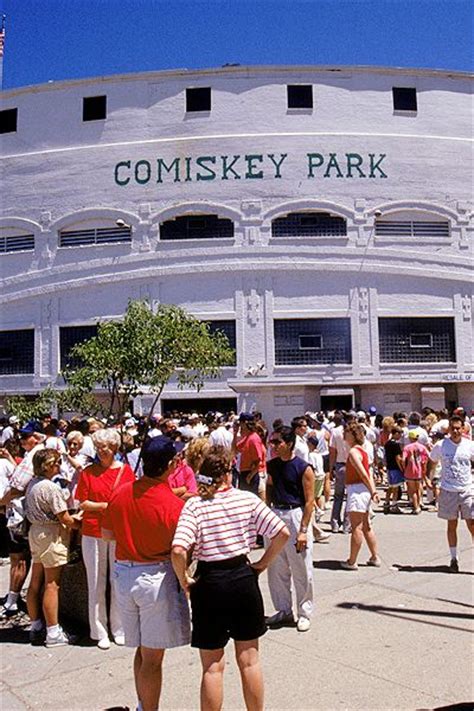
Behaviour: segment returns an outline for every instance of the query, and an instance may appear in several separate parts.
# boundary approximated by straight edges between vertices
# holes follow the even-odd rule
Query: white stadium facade
[[[50,83],[1,92],[1,164],[0,259],[3,279],[0,320],[0,394],[33,394],[57,378],[72,344],[93,334],[97,320],[120,318],[131,298],[178,305],[225,332],[236,351],[236,360],[198,394],[168,384],[160,409],[260,409],[268,421],[322,408],[375,405],[382,412],[459,404],[474,409],[474,354],[472,292],[472,75],[457,72],[368,67],[225,67],[217,69],[165,71]],[[138,413],[146,406],[147,395],[134,403]]]

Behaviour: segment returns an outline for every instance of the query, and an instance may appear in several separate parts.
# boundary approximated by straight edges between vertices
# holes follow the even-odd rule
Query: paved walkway
[[[420,516],[376,516],[375,523],[383,564],[379,570],[361,566],[357,572],[342,571],[337,562],[347,557],[348,537],[341,534],[333,535],[329,544],[314,546],[317,611],[311,630],[305,634],[289,628],[268,632],[261,645],[266,687],[266,710],[351,709],[432,709],[473,700],[473,564],[470,537],[464,524],[460,530],[460,552],[461,572],[456,575],[448,572],[444,525],[433,512],[425,512]],[[134,708],[135,700],[131,667],[132,651],[116,647],[104,652],[90,646],[50,649],[29,646],[23,628],[28,623],[26,618],[3,626],[0,631],[2,674],[1,711],[32,709],[96,711],[118,706]],[[197,651],[188,648],[169,651],[165,659],[163,691],[161,709],[198,710],[200,668]],[[229,645],[226,675],[224,708],[228,711],[243,708],[236,665]],[[6,591],[8,567],[0,569],[1,590]],[[262,582],[268,613],[272,612],[265,575]],[[367,559],[363,549],[361,560]]]

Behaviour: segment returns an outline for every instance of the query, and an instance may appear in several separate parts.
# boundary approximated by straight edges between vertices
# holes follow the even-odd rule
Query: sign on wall
[[[122,186],[133,184],[144,185],[151,184],[210,181],[221,180],[276,180],[284,178],[288,168],[289,153],[249,153],[242,155],[238,154],[167,158],[157,157],[153,159],[127,160],[119,161],[114,168],[114,180],[117,185]],[[385,153],[331,153],[310,152],[298,158],[301,176],[309,180],[316,179],[388,179]],[[295,177],[292,169],[291,177]]]

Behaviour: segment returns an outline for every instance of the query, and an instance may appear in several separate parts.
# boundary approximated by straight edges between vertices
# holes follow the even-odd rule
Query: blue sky
[[[4,88],[71,78],[181,67],[196,68],[219,66],[227,62],[246,64],[316,64],[345,65],[350,64],[425,67],[470,71],[473,65],[473,0],[117,0],[0,0],[0,11],[6,14],[6,49],[4,63]]]

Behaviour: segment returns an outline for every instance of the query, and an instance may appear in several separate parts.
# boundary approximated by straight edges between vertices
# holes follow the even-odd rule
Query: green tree
[[[221,332],[211,333],[208,324],[200,321],[178,306],[160,305],[154,310],[146,301],[130,301],[123,320],[98,323],[97,335],[88,340],[73,347],[70,354],[81,363],[80,367],[67,369],[62,373],[68,386],[62,398],[79,402],[99,387],[108,394],[107,415],[115,413],[121,417],[127,409],[130,399],[146,392],[153,393],[155,397],[148,416],[148,421],[166,384],[175,377],[179,388],[191,387],[199,391],[203,386],[206,379],[218,377],[221,368],[233,361],[234,354],[225,335]]]
[[[9,414],[17,416],[22,424],[32,419],[38,419],[43,415],[50,412],[57,400],[57,394],[51,386],[47,386],[43,391],[33,398],[28,398],[24,396],[12,396],[6,398],[5,409]]]

